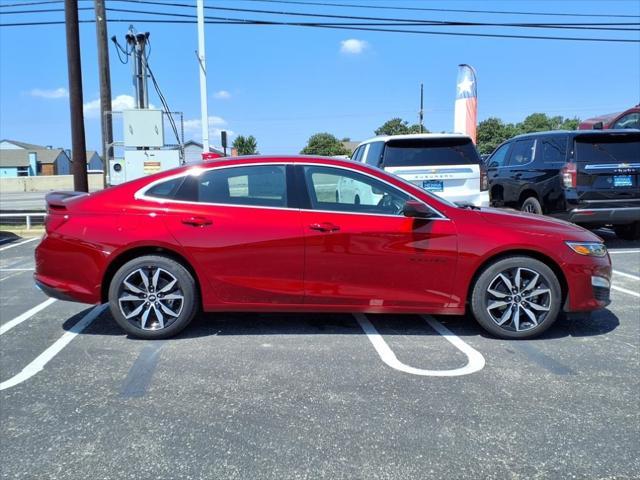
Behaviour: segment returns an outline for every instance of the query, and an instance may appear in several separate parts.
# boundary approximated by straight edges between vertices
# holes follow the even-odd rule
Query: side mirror
[[[601,120],[593,125],[593,129],[597,130],[601,130],[604,129],[604,124]]]
[[[404,204],[402,212],[404,216],[408,217],[426,219],[432,218],[434,216],[433,211],[421,202],[413,200],[409,200]]]

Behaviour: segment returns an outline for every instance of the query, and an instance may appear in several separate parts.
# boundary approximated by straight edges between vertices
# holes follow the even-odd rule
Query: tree
[[[570,119],[559,116],[550,117],[543,113],[533,113],[517,124],[505,124],[501,119],[493,117],[484,120],[478,124],[477,135],[477,145],[478,151],[482,154],[487,154],[492,152],[499,145],[506,140],[520,134],[561,129],[576,130],[581,120],[576,117]]]
[[[409,121],[405,121],[400,118],[394,118],[387,121],[382,126],[375,130],[375,135],[398,135],[416,133],[420,133],[420,125],[418,124],[409,125]],[[428,130],[424,129],[423,130],[424,133],[428,133]]]
[[[327,133],[317,133],[310,137],[306,146],[301,151],[302,154],[327,156],[332,156],[349,155],[350,153],[334,135]]]
[[[506,140],[518,134],[519,133],[517,127],[512,124],[504,124],[500,118],[492,117],[479,122],[477,130],[477,145],[478,151],[482,154],[490,154],[499,145]]]
[[[231,146],[237,150],[239,156],[246,155],[252,155],[257,154],[257,142],[254,136],[250,135],[246,137],[241,135],[238,135]]]

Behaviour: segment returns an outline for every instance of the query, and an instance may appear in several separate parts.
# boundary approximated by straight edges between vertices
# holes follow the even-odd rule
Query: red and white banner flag
[[[457,83],[457,92],[455,104],[454,127],[454,132],[468,135],[476,144],[477,112],[477,94],[475,70],[470,65],[462,64],[459,68]]]

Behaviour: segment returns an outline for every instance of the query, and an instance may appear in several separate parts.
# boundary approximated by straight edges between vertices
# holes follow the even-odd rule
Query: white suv
[[[468,136],[456,134],[412,134],[410,135],[380,136],[364,141],[355,150],[350,159],[381,168],[452,202],[470,203],[478,207],[489,206],[488,181],[484,167],[475,147]],[[345,196],[354,195],[351,191],[345,191]]]

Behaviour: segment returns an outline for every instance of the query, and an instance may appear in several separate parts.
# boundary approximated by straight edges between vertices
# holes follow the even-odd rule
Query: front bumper
[[[601,309],[610,304],[610,290],[612,269],[609,256],[599,257],[572,258],[571,263],[563,268],[568,288],[568,293],[564,308],[565,312],[586,312]]]

